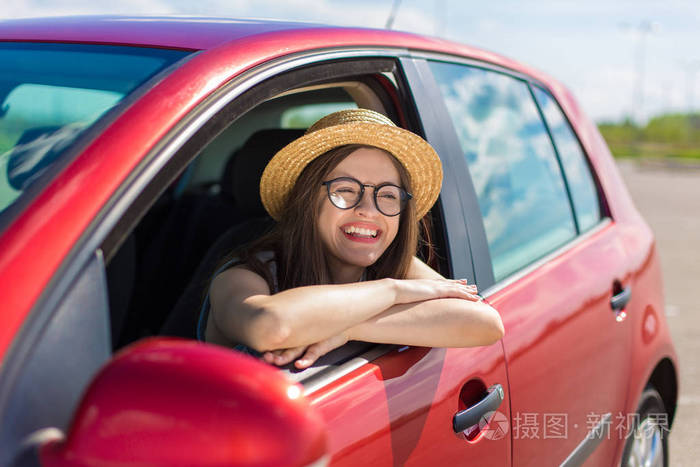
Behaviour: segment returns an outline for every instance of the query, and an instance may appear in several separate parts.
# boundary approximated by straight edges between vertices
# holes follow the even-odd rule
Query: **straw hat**
[[[304,168],[313,160],[334,148],[345,145],[356,144],[373,146],[388,151],[406,168],[411,180],[412,193],[418,218],[422,218],[434,204],[440,192],[442,180],[442,168],[440,160],[434,149],[421,137],[407,130],[398,127],[384,115],[365,109],[351,109],[336,112],[323,117],[311,126],[303,136],[293,141],[276,153],[265,168],[260,183],[261,200],[268,213],[276,220],[280,220],[286,199]]]

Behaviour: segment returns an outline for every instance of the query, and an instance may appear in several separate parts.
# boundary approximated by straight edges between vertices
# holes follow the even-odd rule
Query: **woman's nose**
[[[355,208],[356,213],[361,213],[373,215],[376,215],[378,212],[373,199],[373,194],[371,189],[365,189],[360,201]]]

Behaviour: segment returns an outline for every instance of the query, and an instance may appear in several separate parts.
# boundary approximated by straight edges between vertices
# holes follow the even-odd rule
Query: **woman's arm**
[[[503,324],[497,311],[483,301],[457,300],[449,297],[412,303],[396,305],[346,330],[347,339],[381,343],[390,343],[431,347],[462,347],[488,345],[498,341],[504,334]],[[445,278],[414,256],[408,275],[409,279],[443,279]]]
[[[336,335],[307,347],[303,346],[281,350],[276,352],[266,352],[265,359],[268,363],[284,365],[298,358],[295,364],[298,368],[306,368],[323,355],[351,340],[432,347],[463,347],[492,344],[500,339],[504,332],[500,316],[492,307],[480,301],[459,300],[446,298],[396,305]],[[408,274],[411,279],[442,278],[438,273],[415,257]],[[411,281],[399,281],[399,283],[407,283]]]
[[[273,354],[268,352],[265,356],[267,362],[283,365],[300,356],[296,363],[297,368],[305,368],[312,365],[319,357],[342,345],[349,340],[430,347],[464,347],[493,344],[504,335],[503,323],[497,311],[480,300],[459,300],[448,298],[441,298],[405,304],[398,304],[330,338],[305,348],[288,349],[282,353]],[[437,272],[417,258],[413,258],[413,262],[407,274],[409,279],[445,279]],[[402,284],[410,281],[398,281]]]
[[[338,285],[325,285],[294,288],[272,295],[264,279],[257,274],[242,267],[234,267],[220,274],[213,280],[210,294],[211,308],[210,322],[207,326],[207,340],[212,334],[223,336],[226,340],[243,343],[259,351],[306,346],[332,337],[397,305],[441,298],[457,298],[467,300],[477,300],[474,289],[462,282],[437,278],[399,281],[390,279]]]
[[[345,331],[348,340],[355,340],[380,343],[387,343],[431,347],[464,347],[489,345],[499,340],[504,334],[503,324],[498,313],[489,305],[480,301],[471,301],[445,298],[414,303],[397,305],[352,327]]]

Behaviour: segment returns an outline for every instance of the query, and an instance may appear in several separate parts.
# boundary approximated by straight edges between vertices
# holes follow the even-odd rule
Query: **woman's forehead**
[[[381,149],[375,148],[359,148],[351,153],[338,164],[330,173],[331,177],[349,176],[357,179],[364,183],[375,184],[388,182],[396,184],[400,184],[400,176],[392,156],[387,152]]]

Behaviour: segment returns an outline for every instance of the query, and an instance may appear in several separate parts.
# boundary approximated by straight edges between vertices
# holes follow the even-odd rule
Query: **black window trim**
[[[56,435],[56,425],[65,430],[73,416],[70,410],[76,410],[80,403],[81,393],[111,354],[106,275],[102,253],[99,249],[90,251],[85,261],[73,262],[66,275],[71,280],[63,280],[50,297],[51,312],[40,315],[45,320],[29,329],[34,334],[20,336],[32,340],[32,345],[23,345],[12,348],[13,354],[3,367],[0,382],[0,414],[5,416],[17,406],[27,408],[44,398],[59,406],[47,413],[24,413],[22,426],[26,429],[32,426],[39,431],[18,434],[24,438],[21,444],[8,449],[7,443],[14,444],[15,430],[2,430],[0,445],[6,448],[2,454],[22,455],[33,451],[39,441],[50,435]],[[45,370],[56,372],[52,364],[59,362],[71,362],[60,368],[65,379],[56,383],[50,396],[32,394],[26,390],[40,379]],[[94,313],[86,318],[80,314],[82,308],[76,308],[76,304],[89,307]],[[63,342],[63,346],[57,349],[52,345],[58,341]],[[52,427],[40,426],[48,421],[54,423]],[[86,329],[90,330],[91,334],[79,334]],[[82,354],[75,355],[78,346]]]
[[[412,86],[414,101],[418,108],[424,128],[426,138],[440,155],[443,165],[443,184],[441,197],[443,214],[447,232],[447,244],[452,262],[452,277],[463,278],[482,287],[486,287],[493,282],[489,249],[479,247],[486,241],[485,233],[482,222],[471,223],[466,221],[476,215],[481,218],[475,190],[471,178],[461,179],[457,174],[469,172],[461,152],[458,140],[437,83],[425,60],[411,57],[401,59],[402,68]]]
[[[568,178],[561,162],[559,152],[548,122],[545,117],[540,104],[534,93],[534,87],[548,95],[555,105],[564,119],[574,137],[583,156],[585,164],[594,182],[598,203],[600,219],[596,225],[604,220],[604,218],[612,218],[607,200],[597,173],[594,169],[590,159],[580,138],[566,113],[549,89],[533,82],[528,82],[529,86],[534,99],[546,128],[555,151],[560,162],[560,166],[564,175],[567,191],[569,190]],[[577,232],[582,233],[580,229],[578,219],[573,202],[573,198],[570,192],[569,193],[576,221]]]
[[[560,154],[560,152],[555,142],[549,123],[546,119],[541,106],[534,92],[533,86],[529,83],[526,83],[529,94],[535,106],[537,112],[546,132],[554,153],[554,155],[565,190],[575,231],[575,237],[578,237],[581,233],[578,216],[576,210],[568,178],[566,174]]]

